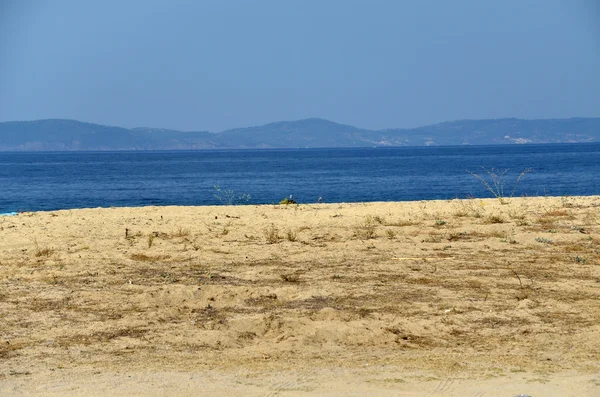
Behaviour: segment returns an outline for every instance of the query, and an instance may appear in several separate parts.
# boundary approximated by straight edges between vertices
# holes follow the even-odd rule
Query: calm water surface
[[[291,193],[299,203],[313,203],[320,197],[327,202],[397,201],[492,196],[481,183],[466,171],[471,170],[486,175],[482,168],[510,169],[505,177],[508,193],[512,190],[516,178],[523,169],[531,168],[517,189],[516,195],[600,195],[600,143],[585,144],[435,147],[401,148],[253,150],[194,151],[184,152],[130,152],[0,153],[0,212],[50,210],[95,207],[160,205],[203,205],[222,204],[215,196],[214,185],[251,195],[250,204],[278,202]]]

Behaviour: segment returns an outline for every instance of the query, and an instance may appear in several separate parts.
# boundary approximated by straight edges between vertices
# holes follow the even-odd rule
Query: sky
[[[451,120],[513,117],[526,118],[600,117],[600,0],[364,0],[240,1],[228,0],[0,0],[0,121],[64,118],[125,127],[150,127],[213,132],[280,121],[318,117],[363,128],[408,128]]]

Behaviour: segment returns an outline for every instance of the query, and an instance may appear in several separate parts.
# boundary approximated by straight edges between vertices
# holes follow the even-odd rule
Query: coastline
[[[600,196],[511,198],[505,206],[495,199],[283,205],[100,208],[24,213],[0,218],[0,312],[5,321],[0,339],[0,371],[2,395],[32,394],[57,395],[101,395],[111,392],[111,379],[117,379],[118,390],[147,395],[179,395],[201,390],[222,395],[258,395],[268,392],[286,395],[336,395],[336,391],[384,395],[457,395],[465,391],[485,390],[487,395],[508,395],[501,385],[521,385],[513,392],[560,396],[585,383],[580,396],[597,395],[600,390],[600,310],[598,306],[600,274]],[[81,386],[90,380],[94,388]]]

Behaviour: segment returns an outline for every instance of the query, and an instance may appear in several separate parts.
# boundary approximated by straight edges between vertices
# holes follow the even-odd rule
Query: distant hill
[[[249,148],[305,148],[338,147],[403,146],[515,144],[600,142],[600,118],[582,118],[535,120],[510,119],[461,120],[408,129],[366,130],[321,119],[314,118],[305,120],[277,122],[261,126],[235,129],[214,133],[204,131],[192,132],[147,128],[128,129],[68,120],[53,119],[49,120],[0,122],[0,151],[141,150],[171,150]]]

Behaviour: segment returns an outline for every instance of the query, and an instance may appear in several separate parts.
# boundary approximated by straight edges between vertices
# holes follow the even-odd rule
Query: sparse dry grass
[[[454,215],[456,217],[468,217],[481,218],[485,212],[485,207],[482,200],[472,199],[466,199],[462,200],[453,200],[453,204],[455,204]]]
[[[435,351],[436,363],[426,360],[411,365],[419,370],[445,370],[452,361],[466,362],[461,370],[484,373],[487,364],[509,369],[516,362],[535,371],[600,371],[600,344],[591,336],[600,321],[597,287],[600,276],[600,224],[588,221],[598,209],[590,206],[594,199],[573,198],[565,209],[552,202],[543,208],[533,200],[513,199],[505,206],[495,200],[440,203],[412,203],[321,205],[316,209],[301,205],[291,209],[266,207],[237,209],[227,214],[242,217],[246,225],[225,225],[222,213],[217,213],[219,224],[210,223],[211,231],[192,235],[192,227],[216,216],[203,208],[190,209],[184,216],[170,209],[124,209],[110,221],[105,220],[111,210],[102,210],[104,216],[78,223],[63,215],[51,218],[70,227],[53,230],[52,251],[35,260],[36,252],[21,234],[38,232],[50,216],[42,213],[37,218],[5,219],[0,251],[2,278],[8,280],[0,290],[3,337],[12,344],[0,344],[0,358],[18,370],[34,370],[59,362],[75,367],[89,362],[90,357],[73,351],[90,351],[98,366],[117,367],[133,362],[158,371],[167,359],[173,368],[194,368],[200,351],[205,362],[216,368],[237,368],[252,364],[251,354],[269,354],[268,366],[348,362],[352,366],[372,356],[404,366],[408,358]],[[127,216],[129,224],[137,225],[124,240],[121,218]],[[539,359],[540,352],[561,358],[561,363]],[[519,341],[520,356],[505,354]],[[172,223],[157,221],[163,213]],[[153,223],[133,222],[137,219],[154,219]],[[80,210],[81,216],[100,210]],[[426,204],[427,215],[419,213]],[[436,225],[436,218],[448,223]],[[489,220],[496,215],[502,222]]]
[[[557,220],[552,217],[546,216],[542,216],[537,219],[537,223],[546,228],[555,227],[556,225],[555,223],[556,221]]]
[[[156,237],[154,233],[150,233],[148,236],[148,248],[151,248],[153,244],[155,237]]]
[[[295,242],[297,239],[297,233],[292,229],[288,229],[286,233],[286,239],[291,242]]]
[[[297,283],[298,282],[300,278],[298,274],[283,274],[279,276],[284,282],[295,283]]]
[[[39,245],[37,239],[33,238],[34,248],[34,256],[38,258],[47,257],[51,256],[55,251],[55,249],[46,246],[42,247]]]
[[[508,215],[511,220],[515,220],[520,221],[525,220],[526,216],[526,213],[522,210],[511,208],[509,208],[507,212]]]
[[[179,226],[172,234],[173,237],[181,238],[190,236],[191,232],[192,231],[188,228],[185,228],[181,226]]]
[[[171,257],[168,255],[149,255],[142,253],[135,253],[130,255],[130,258],[135,261],[148,262],[154,262],[168,259]]]
[[[36,247],[34,254],[37,257],[47,257],[52,255],[55,251],[53,248],[47,247]]]
[[[366,240],[376,238],[376,232],[377,225],[381,224],[380,219],[377,219],[371,215],[366,215],[355,227],[354,232],[354,236],[359,239]]]
[[[263,232],[265,239],[268,244],[274,244],[279,242],[281,238],[279,234],[279,229],[273,224],[271,224],[271,225],[265,228]]]
[[[417,225],[420,223],[410,220],[403,219],[399,219],[395,221],[388,221],[384,223],[384,226],[397,227],[407,227]]]
[[[505,222],[504,218],[501,216],[497,214],[493,214],[484,218],[484,223],[489,224],[500,224]]]
[[[569,212],[567,210],[561,209],[556,209],[554,210],[550,210],[545,213],[545,217],[565,217],[570,216]]]

